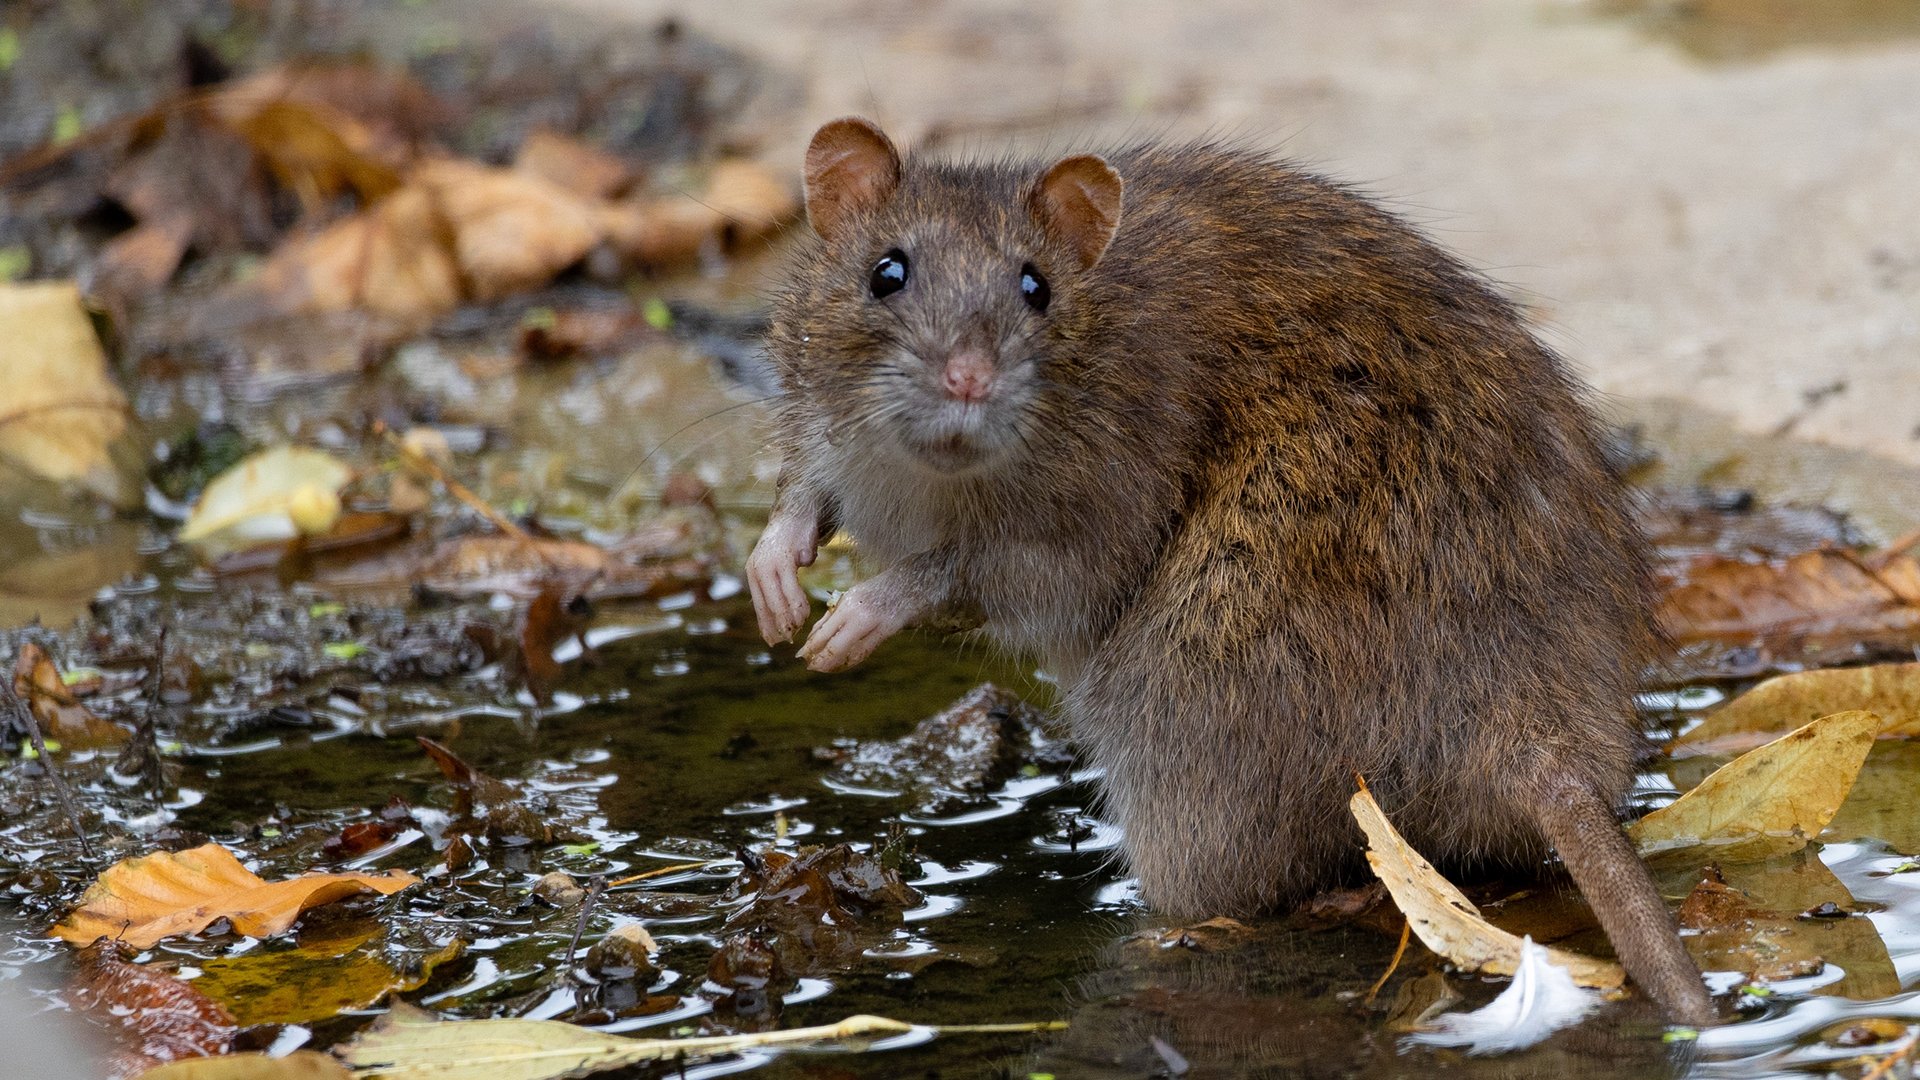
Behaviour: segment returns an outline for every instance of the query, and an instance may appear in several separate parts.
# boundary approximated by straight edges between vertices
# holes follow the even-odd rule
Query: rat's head
[[[814,136],[805,159],[805,208],[822,245],[806,253],[778,307],[770,344],[790,391],[817,411],[832,442],[862,444],[944,474],[975,472],[1013,459],[1032,444],[1040,424],[1063,422],[1064,403],[1054,388],[1072,372],[1074,345],[1094,329],[1090,277],[1120,223],[1123,180],[1099,157],[1073,156],[1035,170],[1009,165],[956,165],[902,158],[888,138],[868,120],[849,118],[826,123]]]

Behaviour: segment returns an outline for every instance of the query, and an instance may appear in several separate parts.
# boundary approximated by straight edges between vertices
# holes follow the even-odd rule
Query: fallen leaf
[[[292,237],[275,249],[251,280],[234,287],[233,303],[254,305],[271,314],[322,314],[364,309],[394,321],[394,332],[423,329],[439,316],[456,308],[464,296],[460,271],[451,248],[447,224],[431,191],[409,186],[316,233]]]
[[[1350,800],[1350,809],[1368,840],[1367,859],[1422,942],[1435,952],[1466,971],[1511,976],[1518,970],[1522,957],[1522,939],[1488,923],[1470,901],[1405,842],[1363,785]],[[1610,989],[1623,985],[1625,974],[1620,965],[1548,947],[1546,960],[1568,971],[1579,986]]]
[[[52,929],[52,933],[76,945],[86,945],[103,936],[143,949],[171,935],[198,932],[219,918],[229,919],[238,934],[263,938],[287,929],[308,909],[370,891],[387,896],[418,882],[419,878],[398,869],[381,875],[356,873],[313,873],[269,883],[245,868],[230,852],[215,843],[179,853],[164,852],[123,860],[104,872],[85,892],[78,907]]]
[[[396,191],[401,181],[397,170],[374,153],[375,136],[356,120],[323,104],[276,99],[259,101],[251,110],[235,109],[230,121],[235,131],[247,140],[282,187],[293,192],[308,215],[320,214],[331,201],[350,190],[368,202]]]
[[[1736,677],[1808,666],[1827,666],[1852,658],[1881,658],[1891,651],[1909,655],[1920,642],[1920,562],[1908,553],[1886,553],[1869,559],[1837,548],[1804,552],[1783,560],[1708,559],[1691,566],[1663,598],[1658,617],[1662,627],[1680,648],[1680,668],[1690,676]]]
[[[305,64],[273,68],[222,84],[209,98],[214,112],[235,126],[277,105],[299,105],[330,121],[343,120],[355,126],[339,133],[352,153],[392,171],[404,171],[453,116],[448,105],[403,71],[384,69],[361,63]]]
[[[643,266],[662,267],[691,262],[708,253],[723,253],[770,233],[795,214],[799,204],[789,181],[757,164],[735,160],[716,163],[697,190],[635,202],[613,203],[599,211],[599,221],[614,249]]]
[[[1215,917],[1187,926],[1144,930],[1131,935],[1125,944],[1136,949],[1147,948],[1157,951],[1177,949],[1205,953],[1228,950],[1239,947],[1252,938],[1256,932],[1251,926],[1229,917]]]
[[[524,678],[529,692],[540,702],[550,702],[552,688],[557,685],[563,674],[562,666],[553,656],[554,649],[567,639],[579,637],[584,651],[586,644],[584,632],[591,620],[592,609],[585,597],[555,585],[541,590],[530,603],[522,618],[518,637]]]
[[[1771,678],[1715,709],[1699,725],[1670,743],[1670,753],[1677,757],[1742,751],[1819,717],[1845,710],[1868,710],[1886,721],[1880,737],[1920,738],[1920,662],[1796,672]]]
[[[940,712],[919,722],[911,733],[899,739],[864,741],[849,747],[838,746],[815,750],[815,760],[832,761],[838,766],[829,777],[838,786],[872,792],[894,792],[912,795],[918,800],[913,812],[928,817],[953,813],[970,803],[985,803],[989,789],[1036,761],[1058,772],[1065,764],[1066,747],[1046,734],[1042,714],[1014,693],[983,683]]]
[[[352,467],[323,451],[279,445],[251,455],[213,479],[202,492],[177,537],[183,542],[197,544],[212,555],[328,532],[340,516],[339,492],[354,476]]]
[[[473,533],[439,543],[417,569],[411,580],[429,591],[459,596],[501,593],[531,599],[544,589],[558,587],[591,600],[614,598],[654,598],[707,584],[719,559],[720,532],[713,514],[704,508],[677,508],[605,548],[577,540]]]
[[[131,947],[124,943],[107,941],[91,943],[75,956],[74,990],[77,1004],[109,1026],[122,1029],[131,1043],[116,1070],[122,1076],[157,1063],[222,1054],[238,1031],[233,1017],[222,1007],[189,984],[157,968],[131,962]]]
[[[124,744],[131,735],[128,731],[95,715],[74,693],[43,649],[35,643],[27,642],[22,645],[16,659],[13,677],[15,693],[28,704],[44,738],[57,741],[70,749],[89,749]]]
[[[0,458],[45,479],[77,482],[103,496],[117,499],[122,485],[108,457],[108,448],[125,430],[128,405],[125,396],[108,374],[105,354],[83,306],[78,288],[70,282],[0,283],[0,378],[7,388],[6,403],[0,406]]]
[[[195,987],[226,1006],[241,1025],[305,1023],[329,1019],[347,1011],[372,1007],[392,993],[412,990],[424,985],[438,966],[460,955],[464,945],[458,938],[432,950],[408,950],[390,946],[377,928],[341,939],[302,940],[295,947],[254,950],[238,956],[218,958],[200,963],[201,974],[192,981]]]
[[[746,1034],[676,1039],[630,1039],[555,1021],[504,1019],[447,1022],[413,1007],[397,1008],[336,1052],[351,1068],[389,1080],[541,1080],[607,1070],[643,1062],[695,1059],[759,1048],[827,1043],[922,1031],[939,1034],[1040,1032],[1065,1029],[1065,1023],[923,1027],[875,1016],[853,1016],[831,1025]]]
[[[215,1057],[186,1059],[159,1066],[140,1074],[137,1080],[353,1080],[353,1074],[337,1059],[317,1051],[297,1050],[283,1057],[273,1057],[261,1052],[230,1054]]]
[[[1721,859],[1758,859],[1799,850],[1821,833],[1845,800],[1884,722],[1873,713],[1856,710],[1823,717],[1740,757],[1720,768],[1675,802],[1632,823],[1627,830],[1644,855],[1697,847],[1702,855]]]
[[[155,223],[144,223],[117,235],[103,247],[94,271],[93,288],[96,295],[105,294],[122,300],[146,295],[167,284],[187,252],[192,240],[191,223],[176,217]]]
[[[1657,573],[1669,584],[1683,580],[1692,564],[1724,558],[1740,558],[1748,561],[1783,560],[1803,552],[1834,546],[1852,546],[1859,541],[1844,515],[1821,507],[1759,504],[1749,492],[1691,488],[1655,490],[1637,502],[1641,530],[1654,552]]]
[[[514,169],[564,188],[577,195],[598,199],[612,198],[625,190],[632,183],[633,171],[625,161],[599,148],[574,138],[542,128],[530,132],[519,146],[513,165]]]
[[[487,775],[474,768],[445,746],[425,737],[416,737],[416,741],[457,789],[455,816],[470,830],[475,823],[491,841],[508,845],[543,844],[573,841],[578,836],[566,821],[558,820],[550,803],[539,793]]]
[[[1844,978],[1817,988],[1816,993],[1864,1001],[1897,994],[1901,983],[1885,944],[1868,918],[1806,919],[1798,914],[1811,899],[1850,911],[1857,905],[1845,886],[1816,857],[1712,867],[1688,894],[1677,915],[1689,953],[1704,970],[1734,970],[1763,983],[1814,975],[1830,963],[1844,970]]]
[[[408,183],[431,194],[449,231],[453,254],[469,299],[486,302],[543,285],[563,269],[581,260],[601,235],[591,207],[569,191],[539,177],[452,159],[439,159],[420,165],[409,178]]]

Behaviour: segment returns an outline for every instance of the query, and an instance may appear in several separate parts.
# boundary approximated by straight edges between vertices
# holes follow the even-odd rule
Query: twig
[[[382,424],[377,429],[396,449],[407,466],[426,475],[443,486],[454,497],[485,517],[501,532],[517,540],[526,541],[533,538],[524,528],[502,515],[467,487],[450,476],[429,458],[410,447],[391,429]]]
[[[1410,919],[1403,919],[1403,926],[1398,945],[1394,953],[1387,970],[1374,982],[1363,1000],[1363,1004],[1371,1005],[1379,992],[1395,972],[1402,959],[1410,941],[1411,927]]]
[[[564,968],[569,971],[573,969],[574,956],[590,916],[598,900],[608,887],[605,875],[597,875],[590,881],[587,894],[583,900],[579,917],[565,957]]]
[[[1906,1044],[1878,1062],[1861,1080],[1879,1080],[1886,1075],[1902,1060],[1910,1057],[1917,1046],[1920,1046],[1920,1040],[1910,1038]]]
[[[615,880],[605,886],[610,889],[657,877],[692,869],[699,869],[717,864],[713,862],[694,862],[672,865]]]
[[[0,694],[4,695],[6,705],[25,727],[33,747],[78,840],[84,860],[91,863],[95,857],[78,808],[69,789],[55,766],[31,708],[19,695],[8,680],[0,679]]]

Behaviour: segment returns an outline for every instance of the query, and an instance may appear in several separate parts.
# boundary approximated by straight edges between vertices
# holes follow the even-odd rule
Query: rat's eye
[[[1029,263],[1023,265],[1021,272],[1020,285],[1025,301],[1035,312],[1044,312],[1050,300],[1050,288],[1045,279],[1033,265]]]
[[[909,270],[906,254],[897,248],[886,253],[873,267],[870,276],[870,288],[872,296],[877,299],[886,297],[900,290],[907,283]]]

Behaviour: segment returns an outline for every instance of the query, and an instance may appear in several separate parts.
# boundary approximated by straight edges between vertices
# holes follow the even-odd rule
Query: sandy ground
[[[1380,195],[1525,299],[1549,335],[1626,417],[1664,424],[1711,409],[1732,421],[1714,430],[1798,436],[1910,466],[1920,462],[1920,37],[1797,46],[1734,62],[1703,62],[1646,29],[1579,4],[1538,0],[1357,0],[1347,3],[934,0],[914,2],[759,0],[544,0],[597,18],[651,22],[667,15],[772,60],[802,87],[794,121],[765,150],[795,163],[813,122],[850,111],[873,115],[905,141],[968,148],[1091,145],[1133,134],[1225,133],[1269,145]]]

